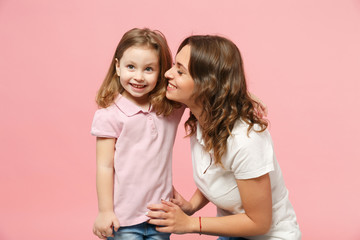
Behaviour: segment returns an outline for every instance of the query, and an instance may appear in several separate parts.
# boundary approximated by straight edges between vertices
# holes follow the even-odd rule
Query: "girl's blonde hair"
[[[205,149],[208,151],[213,150],[216,164],[222,165],[221,158],[227,148],[227,140],[230,135],[235,123],[240,119],[244,121],[248,124],[248,135],[255,123],[260,126],[259,132],[264,131],[268,125],[267,121],[258,117],[255,110],[253,101],[248,93],[243,66],[243,63],[240,52],[236,45],[228,39],[218,36],[206,36],[190,36],[183,41],[180,46],[178,52],[186,45],[190,45],[191,53],[188,69],[193,79],[195,84],[193,96],[196,102],[202,106],[202,113],[201,117],[204,117],[204,123],[201,125],[203,138],[205,143]],[[190,136],[196,133],[197,120],[191,112],[189,119],[186,121],[185,126]]]
[[[172,112],[174,106],[179,106],[176,103],[165,98],[167,82],[164,75],[167,70],[171,68],[172,62],[172,56],[165,37],[159,30],[151,30],[147,28],[140,29],[138,28],[134,28],[125,33],[121,39],[117,47],[108,71],[104,80],[96,96],[96,101],[99,107],[105,108],[111,105],[114,101],[118,94],[122,93],[124,90],[119,81],[119,77],[116,73],[116,59],[120,60],[127,49],[134,46],[146,46],[157,51],[159,58],[159,64],[160,70],[157,83],[154,89],[149,93],[149,101],[157,114],[167,116]]]

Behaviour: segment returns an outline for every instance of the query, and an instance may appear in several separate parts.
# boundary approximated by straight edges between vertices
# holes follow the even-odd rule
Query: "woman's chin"
[[[176,99],[174,99],[170,91],[168,89],[166,92],[166,98],[170,100],[176,101]]]

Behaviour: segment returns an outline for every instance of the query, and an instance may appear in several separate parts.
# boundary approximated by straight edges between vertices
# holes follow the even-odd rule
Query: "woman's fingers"
[[[150,211],[146,214],[149,218],[154,219],[166,219],[167,217],[165,212],[157,211]]]
[[[170,201],[175,204],[178,205],[182,204],[181,203],[179,200],[172,198],[171,197]]]
[[[162,225],[162,227],[157,226],[156,229],[159,233],[160,232],[172,233],[172,229],[169,227]]]
[[[159,226],[167,226],[167,221],[164,219],[152,218],[147,222],[150,224],[156,225]]]
[[[171,208],[177,206],[177,205],[169,201],[161,200],[162,204],[163,204]]]
[[[151,204],[147,206],[148,209],[152,211],[159,211],[168,212],[172,210],[174,208],[178,207],[178,205],[169,201],[161,200],[161,204]]]

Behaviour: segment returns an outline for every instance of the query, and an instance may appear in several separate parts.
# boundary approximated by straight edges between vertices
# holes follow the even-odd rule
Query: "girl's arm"
[[[201,193],[199,189],[196,190],[192,197],[190,201],[186,201],[176,190],[175,187],[173,190],[174,194],[174,198],[169,200],[171,201],[171,202],[176,204],[177,205],[188,215],[193,215],[194,213],[202,208],[209,202],[207,198]]]
[[[113,208],[113,191],[114,187],[113,183],[114,179],[114,162],[115,144],[116,138],[103,138],[97,137],[96,144],[96,184],[98,200],[98,215],[95,221],[93,229],[94,234],[101,238],[105,239],[106,237],[110,237],[113,233],[113,226],[117,230],[120,226],[119,222],[114,213]]]
[[[157,204],[148,206],[151,211],[147,215],[152,218],[149,223],[162,226],[156,229],[161,232],[186,233],[201,233],[210,235],[227,236],[247,236],[262,235],[268,232],[271,225],[272,217],[272,200],[269,174],[264,175],[255,179],[241,180],[237,180],[238,189],[239,189],[245,213],[221,217],[207,217],[201,218],[201,231],[200,228],[200,222],[199,218],[191,217],[187,215],[176,205],[170,202],[163,201],[162,204]]]

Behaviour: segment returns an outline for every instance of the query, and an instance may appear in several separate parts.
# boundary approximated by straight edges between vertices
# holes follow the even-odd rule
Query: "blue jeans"
[[[217,240],[248,240],[246,238],[238,237],[224,237],[220,236]]]
[[[131,226],[122,227],[121,226],[117,232],[114,232],[114,237],[108,237],[107,240],[169,240],[170,238],[170,233],[163,233],[156,231],[155,226],[146,222],[143,223]]]

